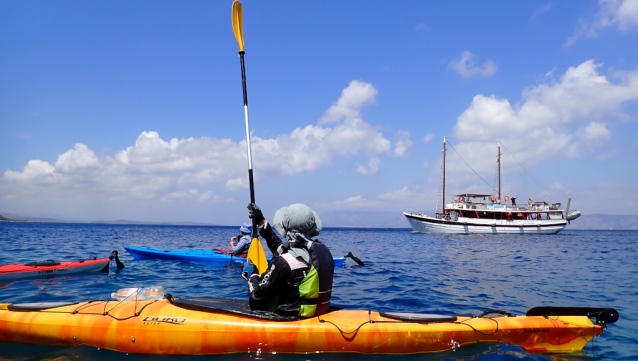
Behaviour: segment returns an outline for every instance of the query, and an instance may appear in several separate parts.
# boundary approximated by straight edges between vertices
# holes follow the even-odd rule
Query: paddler
[[[248,205],[250,219],[254,218],[259,227],[260,236],[265,239],[273,257],[265,273],[260,276],[256,268],[248,279],[249,293],[249,302],[251,309],[274,312],[281,315],[311,317],[323,314],[329,311],[334,271],[334,263],[332,255],[327,246],[317,240],[312,239],[320,234],[322,227],[321,221],[317,213],[306,205],[296,204],[281,208],[275,213],[272,226],[264,217],[260,208],[252,203]],[[285,244],[277,235],[272,228],[287,239]]]
[[[231,240],[229,244],[232,252],[236,255],[242,255],[248,253],[249,248],[251,243],[252,223],[244,223],[240,228],[240,235],[231,238]]]

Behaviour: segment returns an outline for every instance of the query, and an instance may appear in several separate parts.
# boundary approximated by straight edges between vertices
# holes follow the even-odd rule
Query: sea
[[[179,356],[126,354],[87,346],[53,347],[5,342],[0,342],[0,360],[321,360],[587,360],[638,360],[638,231],[588,231],[566,230],[556,235],[450,235],[416,234],[410,229],[326,228],[318,238],[338,257],[350,252],[366,263],[360,267],[351,260],[335,270],[332,303],[342,308],[381,311],[403,311],[444,314],[477,315],[488,309],[498,309],[521,315],[534,306],[569,306],[612,307],[619,311],[620,319],[587,345],[583,351],[562,355],[553,355],[531,352],[515,345],[495,343],[459,348],[441,353],[401,356],[328,354],[294,355],[250,353],[214,356]],[[19,263],[46,260],[75,260],[106,256],[117,249],[126,268],[118,271],[114,265],[108,274],[101,273],[34,279],[0,283],[0,303],[63,301],[82,301],[108,298],[120,288],[160,285],[175,297],[210,297],[247,299],[247,285],[241,276],[242,266],[184,261],[135,260],[123,250],[122,245],[142,246],[167,249],[199,249],[228,248],[229,238],[238,234],[238,227],[20,223],[0,222],[0,264]]]

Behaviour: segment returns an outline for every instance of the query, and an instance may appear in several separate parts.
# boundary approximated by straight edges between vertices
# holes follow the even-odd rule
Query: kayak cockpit
[[[236,299],[208,298],[178,298],[172,300],[173,305],[182,308],[197,311],[204,312],[228,314],[272,321],[298,321],[300,318],[296,316],[284,316],[271,312],[265,311],[251,310],[248,301],[244,300]]]

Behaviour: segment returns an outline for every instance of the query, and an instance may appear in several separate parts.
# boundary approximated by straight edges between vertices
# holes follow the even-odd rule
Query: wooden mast
[[[444,137],[443,148],[443,182],[442,207],[443,217],[444,219],[446,214],[445,205],[445,174],[446,150],[446,137]]]
[[[499,140],[498,142],[498,155],[497,159],[498,167],[498,198],[500,204],[501,196],[501,152],[500,147],[501,145]]]

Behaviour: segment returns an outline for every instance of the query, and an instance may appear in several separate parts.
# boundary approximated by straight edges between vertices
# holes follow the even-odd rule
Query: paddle
[[[348,252],[344,257],[349,257],[358,264],[358,265],[363,266],[365,265],[363,261],[362,261],[357,257],[352,254],[352,252]]]
[[[110,261],[111,260],[115,259],[116,263],[118,269],[122,269],[126,267],[125,266],[119,259],[117,250],[114,250],[110,256],[109,257]],[[108,268],[108,265],[107,266]]]
[[[251,203],[255,204],[254,185],[253,176],[250,135],[248,109],[246,81],[244,58],[243,19],[242,12],[242,5],[238,0],[234,0],[232,7],[232,17],[233,31],[239,46],[239,53],[241,64],[244,108],[246,135],[249,180]],[[254,217],[252,220],[253,225],[252,240],[248,253],[247,258],[257,269],[259,274],[263,274],[266,270],[268,266],[264,250],[258,238],[258,225]]]

